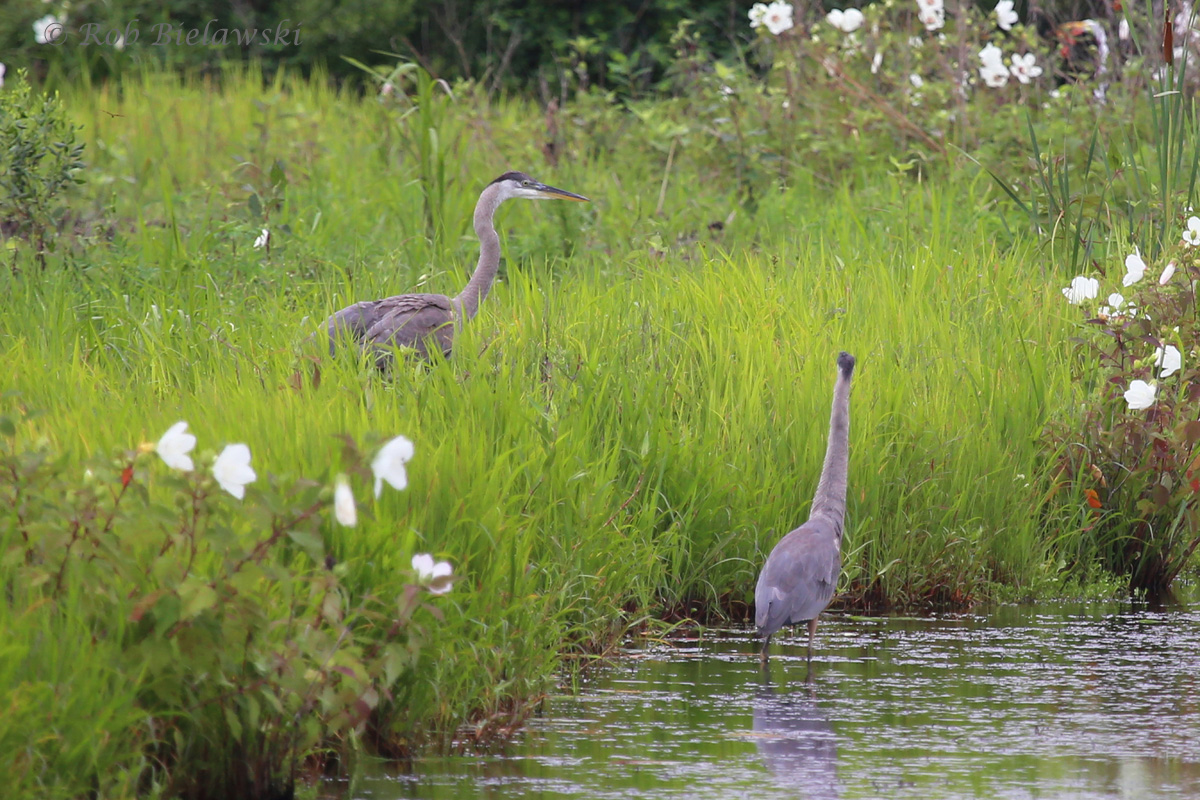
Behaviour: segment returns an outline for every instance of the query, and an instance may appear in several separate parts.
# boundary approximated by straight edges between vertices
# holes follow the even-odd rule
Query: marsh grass
[[[253,72],[215,86],[154,76],[65,98],[88,139],[89,183],[78,208],[114,222],[113,241],[67,241],[37,280],[1,275],[0,348],[8,403],[41,412],[16,437],[45,441],[70,464],[153,440],[179,418],[204,440],[249,443],[258,472],[330,482],[343,469],[336,436],[407,435],[416,445],[408,490],[371,501],[366,486],[355,486],[367,513],[356,529],[328,528],[323,535],[355,596],[394,590],[414,551],[450,560],[461,580],[440,604],[445,619],[429,627],[417,667],[405,672],[372,718],[370,732],[380,750],[397,754],[431,741],[451,747],[505,735],[554,682],[561,656],[600,652],[645,615],[740,616],[749,608],[757,567],[778,538],[805,519],[823,456],[836,353],[848,349],[860,362],[852,404],[850,493],[841,602],[858,608],[965,606],[1003,591],[1030,592],[1057,580],[1037,515],[1043,456],[1036,441],[1049,409],[1075,397],[1062,342],[1069,329],[1056,285],[1047,283],[1032,245],[1011,241],[995,212],[998,191],[982,176],[947,165],[944,179],[929,183],[883,174],[859,174],[835,187],[801,173],[788,188],[762,192],[753,215],[737,205],[741,178],[714,170],[710,154],[678,144],[668,173],[665,154],[598,111],[565,134],[558,170],[541,167],[542,112],[516,99],[485,106],[461,91],[452,110],[465,133],[445,162],[444,248],[428,237],[427,196],[387,106],[281,77],[265,88]],[[593,198],[590,205],[511,203],[498,216],[506,256],[500,281],[446,363],[401,363],[386,377],[351,356],[334,360],[304,340],[325,316],[348,302],[411,290],[456,292],[476,259],[469,215],[479,188],[512,167]],[[79,776],[137,774],[136,674],[111,694],[98,645],[76,664],[70,703],[105,702],[104,713],[80,714],[59,736],[96,749],[95,720],[106,719],[113,748],[49,773],[61,797],[80,793]],[[16,598],[4,608],[7,646],[26,654],[4,685],[23,687],[64,655],[36,649],[48,636],[61,648],[80,638],[69,613],[52,614]],[[256,180],[278,162],[287,177],[273,203]],[[36,727],[24,689],[13,695],[16,718]],[[273,231],[269,249],[250,246],[262,226]],[[595,147],[587,131],[609,130],[606,147]]]

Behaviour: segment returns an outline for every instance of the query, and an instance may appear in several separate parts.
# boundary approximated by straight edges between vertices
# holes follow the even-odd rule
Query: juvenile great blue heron
[[[588,198],[538,182],[523,172],[506,172],[490,183],[481,193],[474,212],[474,229],[480,241],[480,257],[467,286],[454,298],[438,294],[407,294],[356,303],[338,311],[326,321],[332,355],[339,339],[348,338],[373,351],[381,368],[387,365],[392,347],[414,348],[422,357],[428,358],[431,346],[450,356],[456,329],[475,316],[482,301],[488,294],[497,273],[501,254],[499,238],[493,225],[493,218],[498,205],[510,198],[541,199],[559,199],[586,202]]]
[[[826,456],[808,521],[782,538],[771,551],[760,574],[755,591],[755,622],[763,641],[760,660],[766,663],[771,636],[784,626],[807,622],[809,634],[808,659],[811,663],[817,618],[831,601],[840,572],[840,548],[842,540],[848,468],[849,397],[855,358],[842,351],[837,358],[838,374],[835,384]]]

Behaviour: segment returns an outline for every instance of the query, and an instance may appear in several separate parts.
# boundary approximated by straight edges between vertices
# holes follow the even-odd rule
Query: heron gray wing
[[[379,319],[366,331],[366,342],[382,347],[410,347],[420,351],[423,356],[428,356],[428,343],[431,338],[446,356],[450,354],[454,330],[454,309],[451,299],[443,295],[425,294],[411,295],[398,296],[379,301],[383,308]]]
[[[359,302],[340,310],[327,320],[332,355],[339,337],[347,336],[361,345],[372,347],[379,351],[392,346],[407,346],[420,350],[423,355],[427,355],[425,340],[431,336],[436,339],[443,352],[448,354],[452,343],[454,313],[452,301],[444,295],[432,294],[404,294],[373,301]]]
[[[803,622],[816,618],[831,600],[840,571],[840,538],[837,524],[826,516],[810,520],[781,539],[768,557],[759,578],[755,593],[756,625],[763,634],[770,634],[787,625]]]

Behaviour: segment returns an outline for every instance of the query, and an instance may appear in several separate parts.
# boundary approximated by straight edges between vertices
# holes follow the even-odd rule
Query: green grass
[[[354,530],[328,525],[326,537],[357,593],[400,591],[411,554],[428,551],[451,561],[462,580],[438,604],[418,668],[403,675],[380,722],[390,740],[403,746],[503,728],[553,681],[562,654],[595,652],[644,615],[745,613],[761,561],[777,539],[805,519],[823,456],[837,352],[844,349],[859,358],[852,403],[850,491],[842,591],[853,606],[965,605],[1001,592],[1032,592],[1054,577],[1037,517],[1042,425],[1076,396],[1068,371],[1070,315],[1032,244],[1010,238],[998,214],[998,193],[978,170],[949,164],[927,182],[866,171],[831,185],[801,173],[786,189],[765,188],[753,212],[737,206],[737,182],[702,145],[679,147],[672,164],[613,108],[577,118],[558,168],[544,164],[540,110],[521,101],[442,100],[440,140],[449,154],[443,242],[426,238],[423,194],[395,111],[312,84],[282,80],[264,91],[253,73],[215,87],[160,77],[65,98],[88,143],[88,182],[75,206],[82,219],[115,227],[115,239],[61,248],[48,269],[1,273],[0,389],[40,413],[18,436],[46,440],[72,463],[156,439],[174,421],[186,418],[203,448],[246,441],[259,472],[329,481],[341,468],[338,434],[405,434],[416,443],[408,490],[370,502],[368,484],[354,485],[365,516]],[[501,279],[445,364],[403,364],[384,378],[353,357],[321,360],[317,386],[303,340],[330,312],[352,301],[413,290],[455,293],[475,262],[469,215],[481,186],[510,167],[592,198],[591,205],[511,202],[498,215],[506,256]],[[12,658],[0,665],[5,687],[55,685],[95,700],[108,685],[103,639],[79,656],[36,650],[38,639],[78,637],[69,616],[38,613],[0,605]],[[61,734],[83,744],[101,719],[137,753],[125,682],[104,708]],[[51,796],[77,796],[87,767],[71,761]],[[43,674],[50,658],[91,665],[78,680]],[[250,247],[262,226],[273,230],[270,253]],[[252,216],[247,185],[259,195],[270,219]],[[278,159],[287,183],[273,190],[266,176]],[[94,774],[115,774],[99,753]]]

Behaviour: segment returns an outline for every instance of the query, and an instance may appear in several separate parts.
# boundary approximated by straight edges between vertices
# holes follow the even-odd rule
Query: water
[[[803,629],[776,637],[766,681],[759,667],[750,630],[708,631],[703,639],[634,648],[575,695],[554,695],[521,736],[498,755],[424,758],[407,767],[381,766],[362,778],[347,797],[357,800],[413,798],[959,798],[1200,798],[1200,606],[1157,612],[1113,606],[1004,608],[990,615],[950,616],[926,619],[826,617],[818,631],[813,680],[806,682]]]

